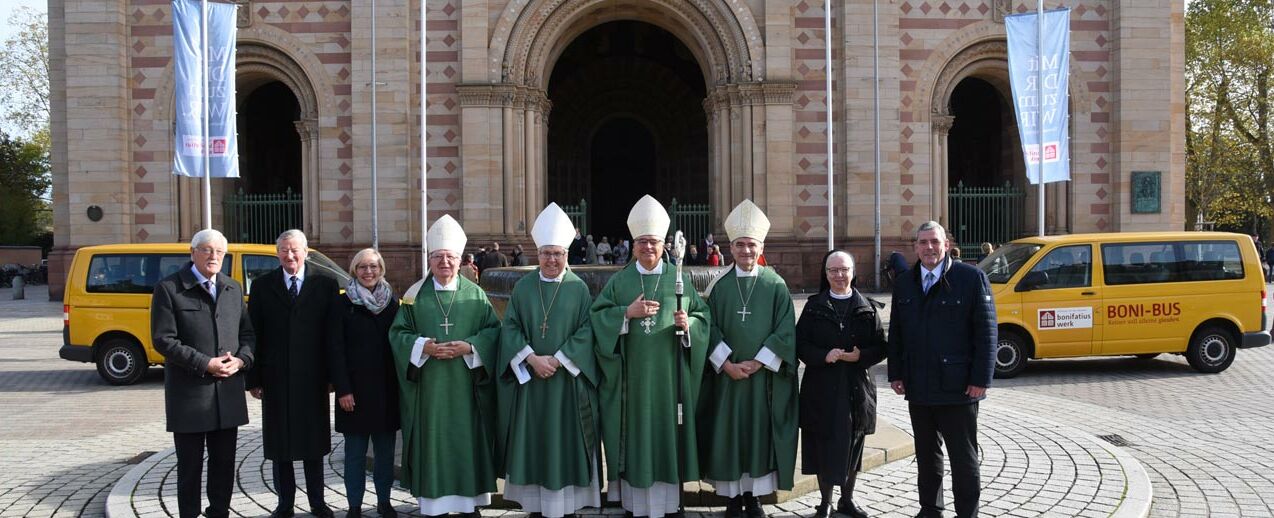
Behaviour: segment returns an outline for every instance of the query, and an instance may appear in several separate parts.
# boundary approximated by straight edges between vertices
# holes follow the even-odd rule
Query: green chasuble
[[[497,438],[497,465],[509,484],[535,485],[555,491],[568,486],[589,486],[591,481],[590,456],[599,461],[598,387],[600,376],[593,348],[593,335],[589,315],[592,299],[586,284],[570,270],[564,271],[561,283],[541,281],[538,269],[523,276],[515,285],[501,328],[499,352],[493,369],[497,376],[500,411]],[[540,378],[525,360],[528,345],[535,355],[564,357],[579,371],[576,377],[563,364],[549,379]],[[519,383],[519,371],[525,376],[526,383]],[[549,318],[543,318],[547,309]]]
[[[690,319],[690,347],[682,349],[682,364],[676,367],[677,351],[681,347],[674,333],[674,313],[677,307],[675,292],[675,266],[664,263],[662,275],[640,275],[635,260],[611,278],[592,306],[591,315],[598,362],[602,372],[601,392],[603,435],[609,480],[623,479],[634,488],[649,488],[657,481],[671,484],[699,479],[695,416],[695,408],[706,358],[710,322],[707,307],[697,293],[689,275],[685,275],[683,305]],[[628,320],[627,334],[621,334],[626,309],[643,291],[642,277],[646,300],[658,301],[662,306],[653,318]],[[679,374],[684,394],[684,424],[678,445],[676,378]]]
[[[794,307],[789,291],[783,279],[771,268],[757,265],[758,275],[738,278],[736,268],[731,268],[715,281],[709,292],[708,305],[712,315],[708,354],[713,355],[719,343],[724,342],[731,351],[727,360],[736,363],[756,359],[763,346],[782,361],[777,373],[765,367],[743,380],[732,380],[724,371],[716,372],[711,363],[706,368],[698,416],[701,429],[700,441],[705,479],[724,482],[740,480],[745,473],[755,479],[777,470],[779,489],[792,489],[798,431],[798,386]],[[745,298],[747,315],[742,314]]]
[[[500,322],[484,292],[473,282],[458,276],[457,291],[437,291],[431,274],[406,293],[389,334],[399,381],[402,429],[401,482],[413,496],[428,498],[451,496],[473,497],[496,490],[496,476],[493,458],[495,406],[494,389],[490,370],[495,361]],[[471,370],[463,357],[448,359],[429,358],[420,369],[418,381],[407,380],[407,372],[415,342],[420,337],[431,338],[438,342],[461,340],[470,343],[483,365]]]

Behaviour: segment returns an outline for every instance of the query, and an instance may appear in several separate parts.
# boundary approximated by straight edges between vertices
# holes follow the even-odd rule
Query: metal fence
[[[292,192],[290,188],[283,194],[245,194],[241,188],[237,193],[226,196],[223,202],[226,236],[232,242],[270,244],[274,243],[278,235],[287,229],[302,228],[302,194]]]
[[[983,187],[967,187],[961,182],[949,190],[948,199],[950,230],[960,250],[963,259],[981,259],[980,243],[987,242],[998,245],[1022,236],[1025,213],[1026,191],[1006,182],[1003,186]]]
[[[711,213],[709,203],[680,203],[674,197],[669,205],[669,212],[671,220],[669,235],[681,229],[688,243],[694,243],[705,236],[711,229],[710,217]]]
[[[589,233],[587,211],[587,201],[584,199],[580,199],[579,203],[575,205],[562,205],[561,207],[567,215],[575,227],[579,229],[582,235],[586,235]]]

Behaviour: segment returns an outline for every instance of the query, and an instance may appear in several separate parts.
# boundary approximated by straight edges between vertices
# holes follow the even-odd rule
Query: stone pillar
[[[320,187],[317,183],[319,162],[319,139],[320,133],[317,119],[304,119],[293,122],[301,144],[301,161],[303,206],[302,210],[303,220],[303,231],[309,236],[319,236],[321,227],[321,206]]]
[[[762,108],[765,113],[764,122],[758,129],[764,152],[764,174],[758,181],[758,198],[765,200],[764,208],[772,223],[770,235],[778,237],[794,237],[796,211],[794,197],[794,190],[796,183],[793,152],[794,112],[793,100],[796,84],[789,82],[767,82],[762,84]]]
[[[954,121],[954,116],[938,114],[933,114],[931,118],[931,146],[932,154],[930,162],[930,185],[931,195],[930,204],[931,218],[947,226],[947,195],[949,187],[948,168],[948,136]]]
[[[1184,24],[1183,2],[1154,3],[1134,2],[1114,2],[1111,9],[1113,112],[1111,187],[1112,192],[1111,229],[1117,231],[1158,230],[1165,228],[1182,228],[1184,224],[1184,178],[1185,174],[1184,139]],[[1161,171],[1161,212],[1157,214],[1131,214],[1130,184],[1133,171]]]

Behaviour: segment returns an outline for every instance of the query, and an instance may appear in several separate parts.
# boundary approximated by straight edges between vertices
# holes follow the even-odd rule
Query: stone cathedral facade
[[[773,224],[766,257],[795,287],[814,288],[828,236],[826,46],[832,46],[835,242],[858,256],[863,281],[872,279],[876,160],[875,115],[879,109],[880,204],[883,251],[910,251],[909,237],[919,223],[933,218],[946,223],[962,246],[1035,233],[1036,190],[1025,181],[1008,79],[1004,16],[1036,8],[1035,2],[993,0],[427,0],[428,19],[421,21],[419,0],[376,0],[374,21],[370,0],[239,0],[237,86],[242,179],[213,181],[213,222],[235,240],[248,234],[234,204],[253,195],[287,197],[292,211],[267,223],[303,228],[312,244],[341,263],[372,241],[372,161],[378,174],[379,240],[397,287],[420,274],[420,179],[427,174],[428,219],[450,213],[463,223],[473,247],[493,241],[530,245],[529,230],[538,211],[551,200],[578,209],[582,226],[597,237],[623,238],[626,210],[644,192],[686,208],[686,229],[716,229],[734,204],[749,197],[767,212]],[[185,241],[201,226],[200,183],[171,175],[174,83],[170,0],[49,0],[56,247],[50,261],[56,287],[75,247],[100,243]],[[1184,0],[1077,0],[1071,7],[1070,118],[1072,180],[1047,186],[1045,222],[1049,233],[1182,229],[1184,222]],[[1152,205],[1137,205],[1131,179],[1150,172],[1152,180]],[[990,192],[991,203],[969,204],[974,192]],[[827,1],[834,16],[830,35],[823,28]],[[422,164],[420,147],[422,123],[428,139]],[[428,77],[422,105],[421,57]],[[376,89],[374,146],[372,88]]]

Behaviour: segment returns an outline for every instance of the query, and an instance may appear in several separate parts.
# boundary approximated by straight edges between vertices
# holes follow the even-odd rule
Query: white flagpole
[[[207,0],[201,0],[201,34],[202,50],[201,54],[202,94],[201,114],[202,118],[202,135],[203,139],[201,148],[203,156],[203,176],[202,180],[203,200],[203,221],[205,229],[212,229],[210,165],[211,143],[209,116],[210,118],[209,93],[210,84],[209,80],[210,68],[208,33],[208,9]]]
[[[420,98],[420,188],[420,228],[422,277],[427,276],[428,264],[428,247],[426,236],[428,229],[427,200],[427,84],[426,76],[427,58],[426,42],[427,24],[427,0],[420,0]]]
[[[371,75],[371,94],[370,98],[371,108],[371,199],[372,227],[372,248],[379,250],[378,205],[378,173],[377,116],[377,92],[379,84],[377,78],[376,0],[370,0],[371,25],[370,29],[371,47],[371,57],[370,61]]]
[[[1044,0],[1038,0],[1037,7],[1037,124],[1039,140],[1037,150],[1037,158],[1038,164],[1037,173],[1038,189],[1037,212],[1038,236],[1045,236],[1045,197],[1044,166],[1044,128],[1043,124],[1044,96],[1044,36]]]
[[[825,80],[827,139],[827,232],[828,250],[835,249],[835,242],[834,223],[835,219],[834,202],[834,120],[833,97],[832,93],[833,77],[832,54],[833,34],[831,28],[831,20],[832,0],[825,0],[824,24],[825,32],[825,48],[826,76]]]
[[[874,127],[874,250],[873,267],[878,268],[881,263],[882,248],[881,237],[881,212],[881,150],[880,95],[879,46],[879,35],[878,0],[873,0],[873,74],[874,114],[873,119]],[[878,293],[882,287],[881,277],[878,273],[875,277],[875,288]]]

